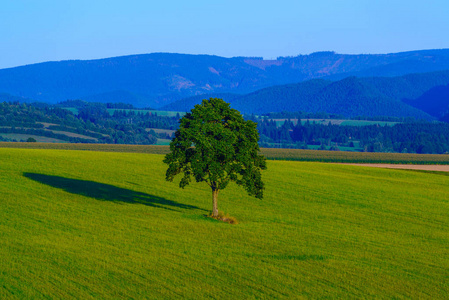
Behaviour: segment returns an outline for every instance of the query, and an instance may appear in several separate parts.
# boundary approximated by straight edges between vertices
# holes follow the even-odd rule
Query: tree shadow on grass
[[[194,209],[205,210],[196,206],[179,203],[174,201],[152,195],[118,187],[112,185],[90,181],[81,180],[49,175],[33,173],[24,173],[23,175],[28,178],[33,180],[71,193],[93,198],[99,200],[117,202],[141,204],[153,207],[179,211],[177,208],[182,209]]]

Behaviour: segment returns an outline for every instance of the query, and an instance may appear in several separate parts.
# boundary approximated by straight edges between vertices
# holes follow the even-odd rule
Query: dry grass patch
[[[228,215],[221,211],[219,211],[218,214],[218,216],[213,216],[212,212],[208,215],[207,216],[207,217],[215,219],[221,221],[231,224],[235,225],[238,224],[238,220],[234,217]]]

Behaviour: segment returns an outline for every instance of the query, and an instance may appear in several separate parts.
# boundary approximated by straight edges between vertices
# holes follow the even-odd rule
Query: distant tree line
[[[296,124],[287,120],[279,127],[274,120],[264,119],[258,119],[258,127],[261,137],[261,146],[266,147],[301,148],[306,149],[313,145],[320,146],[319,149],[334,150],[338,150],[342,147],[347,147],[356,148],[362,151],[373,152],[396,152],[419,153],[430,153],[439,154],[449,152],[449,124],[440,122],[426,122],[400,123],[393,126],[367,125],[369,126],[345,126],[329,124],[325,125],[307,121],[303,125],[300,121]]]
[[[420,122],[409,118],[379,117],[372,120],[403,122],[392,126],[371,125],[367,126],[345,126],[329,124],[320,124],[309,121],[302,123],[289,121],[288,119],[323,119],[338,118],[342,116],[323,113],[286,112],[269,114],[261,117],[246,114],[245,118],[256,122],[260,135],[260,143],[261,147],[308,148],[334,150],[347,150],[377,152],[440,153],[449,152],[449,124],[441,122]],[[111,115],[108,111],[108,105],[101,103],[90,103],[78,100],[71,100],[62,105],[77,105],[78,115],[59,105],[51,105],[38,103],[28,104],[21,104],[17,102],[0,102],[0,133],[10,133],[43,136],[76,143],[153,144],[160,138],[166,139],[173,137],[165,132],[156,132],[152,129],[176,130],[179,125],[180,116],[163,116],[151,111],[134,110],[127,108],[120,109],[116,108]],[[82,135],[94,139],[75,137],[63,134],[64,132]],[[280,125],[271,119],[287,119],[284,123]],[[11,139],[2,136],[2,141]]]
[[[294,112],[285,111],[273,113],[264,114],[260,115],[269,119],[349,119],[343,115],[337,114],[331,114],[324,112],[318,112],[312,113],[300,111]],[[404,117],[382,116],[357,116],[349,118],[351,120],[363,120],[372,121],[395,122],[417,122],[418,120],[413,117]],[[256,119],[254,115],[247,115],[244,117],[251,119]]]

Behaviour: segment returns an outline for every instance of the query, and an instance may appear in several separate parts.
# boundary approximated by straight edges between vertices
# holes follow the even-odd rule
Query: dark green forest
[[[261,138],[260,143],[261,147],[273,147],[330,150],[345,150],[371,152],[392,152],[415,153],[444,154],[449,152],[449,124],[440,122],[411,122],[399,123],[393,126],[367,125],[369,126],[346,126],[329,124],[325,125],[312,122],[308,120],[303,123],[299,122],[295,124],[291,121],[287,120],[280,126],[274,121],[267,118],[252,119],[258,123],[258,128]]]

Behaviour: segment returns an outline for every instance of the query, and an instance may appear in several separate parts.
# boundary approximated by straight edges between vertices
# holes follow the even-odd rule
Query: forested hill
[[[139,107],[149,107],[158,108],[180,99],[201,94],[220,93],[231,93],[244,94],[275,85],[294,83],[317,78],[339,79],[353,75],[361,77],[372,76],[396,76],[412,73],[418,73],[449,69],[449,49],[442,49],[375,55],[348,55],[331,52],[322,52],[292,57],[280,57],[275,60],[267,60],[244,57],[228,58],[206,55],[194,55],[159,53],[127,56],[95,60],[82,61],[78,60],[42,63],[0,70],[0,93],[8,93],[12,95],[49,103],[54,103],[70,99],[81,99],[96,102],[124,102]]]
[[[441,118],[449,113],[449,85],[441,85],[433,88],[429,90],[416,99],[406,99],[405,102],[412,106],[413,106],[434,116]]]
[[[413,117],[420,119],[433,119],[438,118],[446,111],[438,112],[424,108],[434,93],[422,98],[428,91],[436,87],[449,84],[449,70],[419,74],[412,74],[391,78],[385,77],[363,78],[351,77],[335,82],[319,79],[312,80],[294,84],[283,85],[266,88],[258,91],[237,97],[234,95],[224,100],[232,103],[232,107],[246,113],[262,114],[271,112],[294,111],[317,112],[324,112],[343,115],[347,117],[362,116],[380,116]],[[183,111],[185,107],[185,102],[189,102],[190,107],[195,104],[193,100],[200,102],[201,97],[178,101],[163,108],[168,110]],[[412,101],[408,99],[417,99]]]

